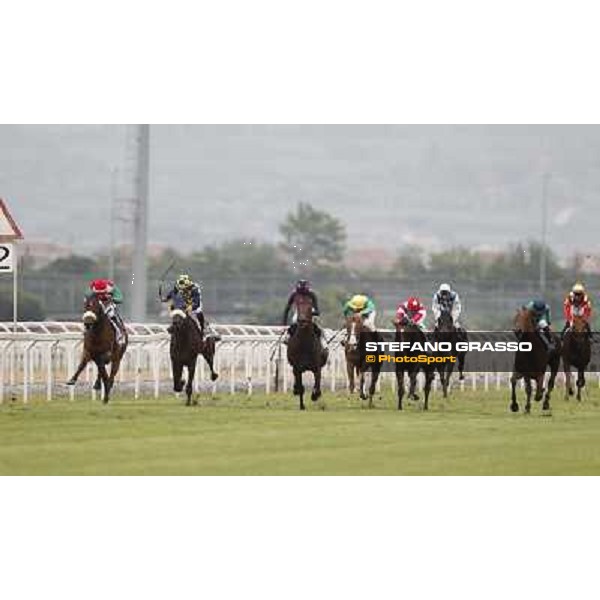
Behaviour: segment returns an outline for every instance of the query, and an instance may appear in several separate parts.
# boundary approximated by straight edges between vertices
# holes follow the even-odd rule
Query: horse
[[[454,348],[457,341],[466,341],[466,335],[455,327],[453,317],[449,311],[443,310],[438,320],[437,326],[433,336],[433,340],[440,343],[445,342],[451,343]],[[442,363],[436,363],[436,370],[440,377],[444,398],[448,398],[448,393],[451,377],[455,367],[455,362],[449,361]],[[437,356],[456,356],[461,381],[464,380],[464,369],[466,353],[465,351],[458,352],[454,351],[448,352],[439,352]]]
[[[416,385],[418,372],[422,369],[425,375],[424,396],[424,403],[423,408],[426,412],[429,408],[429,399],[434,373],[433,366],[415,361],[419,356],[423,356],[426,352],[408,350],[398,352],[396,359],[400,358],[409,359],[409,361],[396,362],[397,396],[398,394],[398,410],[403,410],[403,399],[405,391],[404,380],[404,373],[408,374],[410,384],[408,398],[419,402],[419,397],[416,393]],[[404,318],[405,319],[393,321],[396,329],[395,341],[401,343],[409,343],[411,346],[418,343],[424,348],[426,341],[426,336],[419,326],[408,319]],[[410,359],[415,359],[411,363]]]
[[[369,408],[373,408],[373,400],[381,370],[381,363],[367,363],[365,358],[361,356],[359,349],[359,342],[363,333],[375,333],[365,327],[361,314],[353,314],[346,318],[347,339],[345,345],[345,354],[348,378],[349,390],[351,394],[355,391],[355,376],[359,377],[359,393],[361,400],[369,400]],[[371,378],[368,393],[368,396],[365,392],[365,373],[371,370]],[[377,335],[377,341],[381,341]]]
[[[524,379],[527,399],[525,410],[526,415],[531,412],[532,380],[536,383],[535,401],[539,402],[544,397],[542,411],[550,411],[550,399],[554,386],[559,366],[561,354],[560,340],[553,335],[555,346],[550,352],[537,329],[535,318],[531,311],[524,307],[518,310],[514,320],[515,330],[519,342],[530,342],[533,348],[530,352],[518,350],[515,356],[513,371],[511,378],[511,403],[510,408],[512,412],[519,412],[519,406],[516,396],[516,386],[519,379]],[[548,366],[551,370],[547,389],[544,396],[544,379]]]
[[[85,296],[83,320],[85,329],[84,334],[84,346],[80,363],[73,377],[66,384],[70,386],[74,386],[82,372],[91,360],[96,364],[98,373],[94,388],[97,392],[103,387],[104,389],[103,403],[108,405],[111,391],[123,357],[126,351],[128,342],[127,331],[123,331],[124,341],[122,345],[117,344],[115,331],[109,318],[106,314],[102,303],[94,293]],[[106,366],[110,363],[111,367],[110,375],[107,374]]]
[[[326,365],[328,357],[328,351],[322,347],[321,342],[317,335],[316,325],[313,321],[313,307],[309,304],[298,306],[297,323],[288,342],[287,353],[288,362],[293,369],[294,379],[293,394],[299,397],[300,410],[305,410],[304,398],[303,373],[310,370],[314,376],[314,386],[311,397],[314,403],[322,396],[321,387],[322,368]]]
[[[585,387],[585,372],[591,360],[591,344],[587,322],[581,316],[574,316],[572,326],[568,329],[563,338],[562,353],[563,365],[566,386],[565,393],[566,398],[574,395],[571,378],[571,366],[576,367],[578,374],[576,383],[577,387],[577,400],[581,402],[581,396],[582,388]]]
[[[176,303],[171,313],[172,324],[171,328],[170,353],[175,393],[181,393],[185,386],[186,399],[186,406],[196,405],[198,403],[192,400],[194,380],[198,355],[202,355],[206,361],[211,371],[211,381],[216,381],[219,376],[214,369],[214,360],[216,349],[215,340],[211,338],[204,340],[201,332],[191,316],[185,311],[183,307]],[[183,372],[184,366],[187,370],[187,384],[183,377]]]

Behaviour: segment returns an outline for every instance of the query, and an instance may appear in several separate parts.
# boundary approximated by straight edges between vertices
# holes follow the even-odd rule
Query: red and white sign
[[[11,242],[23,239],[23,236],[20,229],[10,213],[4,200],[0,199],[0,242]]]

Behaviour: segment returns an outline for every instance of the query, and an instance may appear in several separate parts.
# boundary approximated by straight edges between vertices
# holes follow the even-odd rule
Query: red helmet
[[[99,279],[92,281],[90,285],[90,289],[95,293],[100,295],[110,293],[112,293],[114,286],[113,282],[109,280],[105,279]]]
[[[409,311],[415,311],[413,312],[419,311],[422,307],[421,303],[419,299],[415,297],[410,297],[407,302],[406,306]]]

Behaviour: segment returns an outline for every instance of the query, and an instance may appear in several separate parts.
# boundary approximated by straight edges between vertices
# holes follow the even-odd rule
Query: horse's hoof
[[[100,391],[102,387],[100,382],[96,384],[94,384],[93,389],[95,391]]]
[[[307,408],[303,405],[301,406],[300,407],[300,411],[305,411],[306,409]]]
[[[515,413],[519,412],[519,405],[515,403],[513,404],[511,404],[510,407],[511,412]]]
[[[211,381],[214,382],[218,380],[219,376],[217,373],[213,373],[211,376]]]
[[[531,408],[530,406],[526,406],[524,410],[524,414],[530,414],[531,412]]]
[[[465,379],[464,373],[463,375],[462,373],[459,377],[459,381],[464,381]]]
[[[75,385],[76,383],[76,381],[72,379],[68,381],[67,380],[66,385],[71,387]]]

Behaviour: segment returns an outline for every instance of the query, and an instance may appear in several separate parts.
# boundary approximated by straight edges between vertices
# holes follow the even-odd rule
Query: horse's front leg
[[[416,402],[420,400],[419,396],[416,392],[418,369],[413,371],[409,371],[409,383],[410,381],[409,393],[408,395],[410,399]]]
[[[187,383],[185,388],[186,394],[186,406],[191,406],[193,402],[192,403],[193,389],[193,383],[195,375],[196,367],[196,360],[192,360],[187,366],[188,374],[188,378]]]
[[[111,390],[114,385],[114,382],[119,371],[123,355],[122,353],[112,357],[111,362],[110,372],[109,379],[109,384]]]
[[[585,379],[585,369],[586,368],[582,367],[578,369],[577,390],[577,399],[580,403],[581,401],[582,391],[586,384]]]
[[[110,397],[110,393],[111,389],[105,361],[102,357],[96,360],[96,364],[98,369],[98,373],[104,387],[104,392],[103,403],[108,404]]]
[[[513,372],[510,382],[511,384],[511,401],[510,410],[513,412],[519,412],[519,406],[517,401],[516,390],[517,383],[519,378],[516,372]]]
[[[174,392],[178,394],[182,392],[185,384],[183,380],[183,364],[178,361],[172,361],[172,367],[174,387]]]
[[[397,367],[396,372],[397,389],[398,405],[398,410],[403,410],[403,399],[405,390],[404,387],[404,371]]]
[[[355,366],[347,357],[346,362],[347,372],[348,384],[349,394],[353,394],[355,390]]]
[[[459,380],[464,382],[465,378],[464,372],[465,366],[466,353],[459,353],[458,356],[458,360]]]
[[[375,367],[371,371],[371,378],[369,390],[369,407],[372,408],[374,407],[373,399],[376,393],[377,385],[380,375],[380,369]]]
[[[528,414],[531,412],[531,406],[532,386],[532,382],[531,378],[525,376],[526,405],[525,408],[525,413]],[[536,382],[536,400],[537,398],[538,388],[537,379]]]
[[[67,385],[70,386],[74,386],[76,383],[79,377],[89,363],[91,359],[90,355],[87,352],[83,352],[82,358],[78,367],[74,375],[68,380]]]
[[[213,338],[204,343],[202,355],[209,367],[211,374],[211,381],[215,382],[219,377],[218,373],[214,370],[214,359],[216,352],[216,344]]]
[[[550,367],[551,371],[548,379],[548,383],[542,407],[542,411],[546,411],[550,410],[550,401],[552,392],[554,388],[559,366],[559,362],[557,359]],[[544,374],[540,379],[540,385],[542,386],[540,396],[543,392]]]
[[[429,398],[431,390],[433,380],[435,376],[435,372],[432,368],[432,370],[426,370],[425,373],[424,396],[424,404],[423,409],[428,412],[429,409]]]
[[[440,376],[442,384],[442,390],[444,399],[447,399],[448,395],[448,392],[450,375],[449,371],[445,365],[443,365],[440,370]],[[435,375],[435,370],[434,373]]]
[[[365,392],[365,373],[366,372],[361,369],[359,372],[359,396],[362,401],[366,400],[367,396]]]
[[[565,377],[565,399],[568,399],[569,396],[573,396],[574,392],[572,382],[572,376],[570,364],[567,360],[563,359],[563,369]]]
[[[304,387],[302,381],[302,371],[298,368],[295,367],[293,370],[294,376],[294,385],[293,394],[299,396],[300,411],[305,411],[304,396]]]
[[[321,388],[322,372],[321,368],[319,368],[314,371],[314,386],[313,391],[310,399],[314,402],[318,401],[322,394]]]

